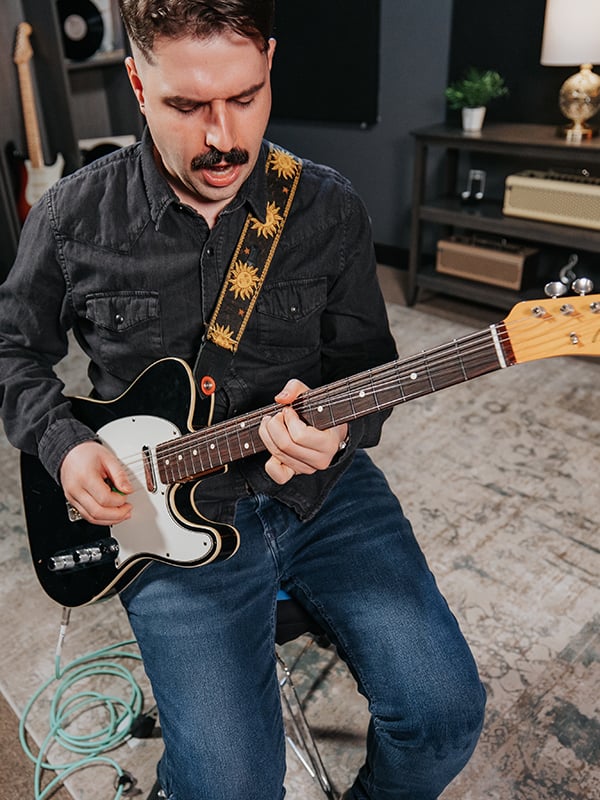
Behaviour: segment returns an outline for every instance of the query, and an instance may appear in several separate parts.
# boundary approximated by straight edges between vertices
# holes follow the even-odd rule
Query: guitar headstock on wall
[[[26,22],[21,22],[17,28],[16,36],[13,59],[15,64],[24,64],[30,61],[33,55],[33,49],[31,45],[30,38],[33,30],[31,25]]]
[[[583,278],[573,283],[573,288],[580,293],[577,297],[560,297],[555,295],[541,300],[519,302],[504,320],[504,324],[514,356],[515,362],[520,363],[549,357],[568,355],[591,356],[600,356],[600,295],[586,294],[594,288],[590,280]]]

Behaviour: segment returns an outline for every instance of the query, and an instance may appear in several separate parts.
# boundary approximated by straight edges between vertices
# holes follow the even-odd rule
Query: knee
[[[374,724],[377,731],[398,746],[433,751],[439,759],[446,755],[464,752],[470,755],[476,744],[483,726],[486,697],[485,689],[477,676],[465,679],[462,675],[460,680],[452,682],[447,680],[425,687],[420,691],[416,692],[402,712],[394,718],[375,717]]]

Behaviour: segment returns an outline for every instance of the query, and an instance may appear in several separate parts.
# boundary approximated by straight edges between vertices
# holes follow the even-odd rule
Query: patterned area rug
[[[519,366],[440,392],[396,409],[384,430],[384,441],[372,452],[403,503],[440,585],[475,652],[489,695],[486,727],[472,761],[443,796],[443,800],[595,800],[600,784],[600,510],[598,504],[598,470],[600,463],[600,364],[589,360],[557,358]],[[22,516],[16,455],[3,439],[0,443],[0,470],[4,489],[0,507],[0,594],[2,598],[0,670],[0,689],[20,715],[30,697],[54,673],[54,655],[61,612],[39,589],[29,559]],[[362,761],[367,717],[365,704],[336,654],[312,645],[293,674],[336,790],[344,791]],[[63,666],[94,650],[130,638],[128,624],[117,600],[74,611],[62,654]],[[398,305],[389,305],[390,315],[399,350],[407,356],[470,332],[466,326]],[[108,755],[135,776],[141,798],[151,789],[162,741],[155,739],[127,741]],[[114,768],[107,764],[82,769],[67,780],[75,800],[106,800],[114,796]],[[289,800],[318,800],[322,795],[290,747],[286,785]],[[30,713],[28,729],[38,743],[46,737],[54,684]],[[105,723],[105,711],[96,708],[71,720],[68,730],[84,732]],[[129,695],[129,688],[111,676],[90,679],[90,688]],[[72,355],[62,369],[70,392],[85,390],[71,378],[81,369],[80,356]],[[152,702],[140,663],[126,660],[145,693],[146,708]],[[282,652],[287,663],[294,663],[303,641],[286,645]],[[52,747],[56,761],[65,758],[56,745]]]

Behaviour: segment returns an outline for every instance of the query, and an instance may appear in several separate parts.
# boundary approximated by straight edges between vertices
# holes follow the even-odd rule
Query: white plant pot
[[[472,108],[462,108],[462,121],[463,131],[471,133],[481,131],[485,117],[486,109],[485,105],[480,107]]]

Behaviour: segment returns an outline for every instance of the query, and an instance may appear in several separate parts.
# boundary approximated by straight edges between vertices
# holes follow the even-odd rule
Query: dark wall
[[[559,124],[565,121],[558,108],[558,93],[562,82],[577,69],[541,66],[540,59],[546,0],[506,0],[493,2],[477,0],[454,0],[449,71],[449,80],[455,80],[470,66],[494,69],[500,72],[510,89],[509,97],[491,103],[486,116],[487,120],[536,123],[541,124]],[[458,112],[448,111],[448,120],[456,120]]]
[[[410,202],[412,186],[413,143],[410,130],[443,120],[445,111],[444,90],[447,78],[451,22],[452,0],[381,0],[379,87],[379,122],[363,130],[360,126],[273,121],[267,133],[273,140],[305,157],[333,166],[351,179],[364,200],[371,215],[376,243],[393,248],[407,248],[409,239]],[[344,47],[344,43],[332,39],[328,46],[328,53],[334,57],[337,49]],[[279,36],[275,58],[289,45],[284,38]],[[311,49],[306,46],[304,60],[312,59]]]

